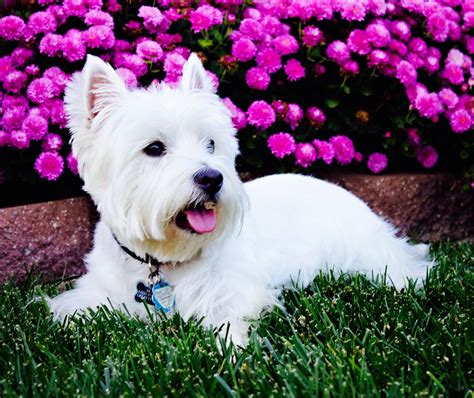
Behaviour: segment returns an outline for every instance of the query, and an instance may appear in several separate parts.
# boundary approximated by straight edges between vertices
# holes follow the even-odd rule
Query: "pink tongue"
[[[206,209],[194,209],[185,211],[185,214],[190,225],[195,232],[202,234],[211,232],[215,229],[216,225],[216,213],[215,209],[206,210]]]

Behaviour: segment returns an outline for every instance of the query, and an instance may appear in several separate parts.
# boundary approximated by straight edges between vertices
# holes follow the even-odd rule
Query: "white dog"
[[[142,318],[147,318],[146,302],[165,311],[176,311],[186,320],[190,318],[201,319],[205,327],[218,327],[228,323],[232,342],[241,345],[247,344],[248,320],[257,318],[264,308],[277,304],[281,288],[308,285],[319,271],[358,272],[370,276],[386,272],[389,280],[397,287],[404,286],[407,277],[422,280],[430,264],[427,245],[410,246],[405,239],[397,238],[393,227],[372,212],[361,200],[338,186],[313,178],[296,175],[273,175],[242,184],[236,172],[234,163],[239,148],[229,112],[214,91],[212,84],[197,56],[193,54],[186,64],[179,87],[172,88],[165,86],[129,91],[112,67],[96,57],[89,56],[83,72],[75,78],[66,91],[66,106],[72,138],[73,151],[78,160],[80,174],[101,215],[95,234],[94,247],[86,258],[88,272],[76,282],[75,288],[49,300],[50,308],[57,318],[102,305],[110,305]]]

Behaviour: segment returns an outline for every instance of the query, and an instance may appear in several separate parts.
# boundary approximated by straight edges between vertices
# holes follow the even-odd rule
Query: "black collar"
[[[125,246],[122,245],[118,240],[114,234],[112,234],[115,240],[122,250],[132,258],[145,264],[150,264],[155,267],[159,269],[164,263],[151,256],[147,253],[145,257],[146,258],[143,258],[139,256]]]

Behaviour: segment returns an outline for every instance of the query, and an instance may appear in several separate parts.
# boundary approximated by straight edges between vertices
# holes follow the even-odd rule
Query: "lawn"
[[[0,294],[0,395],[47,396],[97,395],[152,396],[248,396],[313,396],[440,395],[471,396],[474,385],[474,300],[474,245],[444,243],[433,246],[432,253],[439,263],[422,290],[407,289],[397,293],[393,288],[357,276],[335,279],[332,275],[319,276],[308,289],[284,293],[285,311],[276,309],[264,315],[252,328],[250,345],[244,350],[223,347],[222,355],[212,332],[204,330],[195,321],[185,324],[177,317],[148,324],[102,309],[94,314],[73,320],[67,327],[53,321],[44,304],[34,300],[40,291],[53,295],[58,289],[57,285],[43,284],[33,279],[21,287],[6,286]]]

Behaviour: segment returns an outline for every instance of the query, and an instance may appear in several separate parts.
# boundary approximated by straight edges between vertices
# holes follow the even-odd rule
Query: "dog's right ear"
[[[119,104],[121,99],[126,95],[128,91],[124,82],[111,66],[96,56],[88,55],[85,65],[82,71],[74,76],[72,82],[68,85],[65,95],[65,107],[68,118],[68,125],[74,135],[84,129],[89,130],[96,122],[100,123],[111,109]]]

